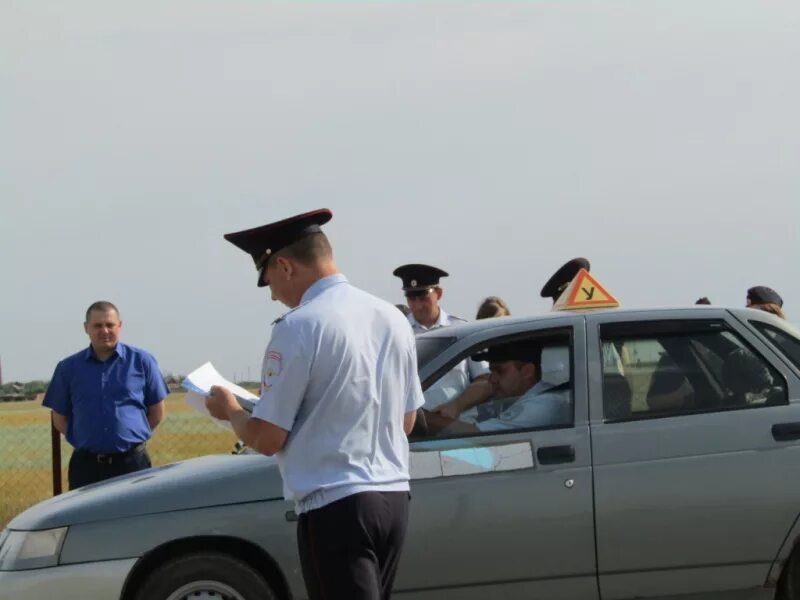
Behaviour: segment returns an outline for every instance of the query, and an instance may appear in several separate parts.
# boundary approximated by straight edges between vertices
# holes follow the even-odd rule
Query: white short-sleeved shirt
[[[565,424],[569,424],[572,420],[572,411],[570,399],[570,390],[566,385],[554,386],[541,380],[531,388],[507,409],[497,417],[477,423],[477,427],[482,431],[497,431]]]
[[[489,373],[489,364],[484,361],[479,362],[466,359],[457,364],[425,391],[425,406],[426,410],[432,410],[460,395],[472,381],[481,376]],[[412,313],[406,316],[415,334],[419,334],[424,332],[468,322],[466,320],[449,314],[440,308],[440,313],[436,322],[430,327],[426,327],[417,322]]]
[[[424,401],[417,372],[415,338],[404,317],[394,306],[351,285],[343,275],[337,274],[319,280],[307,290],[298,306],[276,322],[263,361],[261,397],[254,407],[252,415],[289,431],[287,442],[277,456],[284,483],[284,496],[295,501],[297,513],[307,512],[353,494],[365,491],[408,491],[408,441],[403,429],[404,415],[421,407]]]

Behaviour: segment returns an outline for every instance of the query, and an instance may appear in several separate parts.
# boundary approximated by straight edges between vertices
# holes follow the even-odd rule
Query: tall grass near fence
[[[0,403],[0,527],[4,527],[15,515],[36,503],[52,496],[52,480],[50,414],[38,401]],[[183,393],[173,393],[166,400],[167,418],[157,429],[147,447],[154,465],[161,465],[203,455],[230,452],[236,440],[234,434],[217,426],[206,417],[191,409],[185,402]],[[64,489],[67,489],[66,468],[73,449],[61,438]]]

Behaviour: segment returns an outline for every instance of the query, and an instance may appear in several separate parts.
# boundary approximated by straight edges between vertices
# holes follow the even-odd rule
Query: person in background
[[[476,320],[506,316],[510,316],[510,311],[506,303],[500,298],[496,296],[490,296],[485,298],[479,307],[476,316]]]
[[[58,362],[42,404],[52,410],[53,424],[75,449],[69,462],[68,473],[69,488],[73,489],[120,475],[152,467],[145,445],[165,415],[164,399],[169,393],[155,358],[147,352],[119,341],[122,325],[117,307],[109,301],[97,301],[86,310],[84,329],[90,340],[90,346]]]
[[[783,309],[783,301],[780,295],[774,290],[765,286],[757,286],[748,288],[746,306],[749,308],[760,310],[773,314],[783,319],[786,319]]]
[[[422,264],[407,264],[396,268],[392,273],[402,280],[402,288],[411,312],[407,317],[415,334],[421,334],[426,332],[463,323],[467,320],[447,313],[439,304],[443,294],[440,279],[449,275],[446,271],[433,266]],[[460,361],[425,391],[425,411],[442,411],[449,416],[454,417],[462,411],[486,401],[491,393],[491,387],[488,383],[488,364],[465,360]]]
[[[590,262],[587,258],[578,257],[568,261],[559,268],[548,280],[541,289],[540,294],[542,298],[551,298],[554,304],[582,268],[590,272]]]
[[[706,297],[701,297],[694,303],[697,305],[711,305],[711,301]]]

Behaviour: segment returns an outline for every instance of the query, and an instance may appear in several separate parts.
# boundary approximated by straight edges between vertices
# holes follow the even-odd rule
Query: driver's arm
[[[468,385],[460,395],[453,399],[437,407],[435,412],[452,419],[457,418],[461,413],[487,401],[491,398],[492,392],[492,387],[488,380],[488,375],[480,377]]]
[[[444,416],[438,413],[429,411],[423,409],[429,435],[439,435],[459,433],[472,433],[480,430],[474,425]]]

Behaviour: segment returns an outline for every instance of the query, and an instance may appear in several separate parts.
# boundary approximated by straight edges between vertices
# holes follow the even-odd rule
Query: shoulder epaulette
[[[291,309],[273,321],[271,325],[275,326],[274,325],[283,321],[286,317],[304,306],[307,303],[303,303]]]

